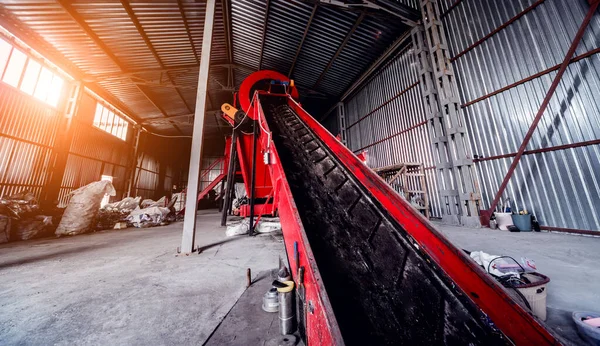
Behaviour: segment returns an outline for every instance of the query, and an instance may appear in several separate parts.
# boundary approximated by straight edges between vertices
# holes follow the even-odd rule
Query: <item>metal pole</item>
[[[249,235],[252,236],[254,235],[254,218],[255,198],[256,176],[256,169],[257,161],[256,157],[258,140],[257,125],[258,120],[254,120],[253,127],[253,140],[252,163],[252,171],[250,191],[251,192],[250,201],[250,212]]]
[[[591,5],[568,51],[565,56],[560,68],[555,77],[527,133],[524,138],[522,143],[492,203],[487,211],[481,213],[481,222],[485,225],[489,225],[489,220],[498,204],[501,197],[507,186],[509,181],[513,174],[531,139],[536,128],[546,110],[548,105],[558,86],[583,36],[587,27],[598,7],[600,1],[596,0]]]
[[[198,83],[195,111],[193,133],[188,178],[187,194],[182,239],[180,250],[181,253],[190,253],[193,251],[196,229],[197,199],[199,183],[201,155],[202,150],[204,121],[205,116],[211,49],[214,18],[215,6],[215,0],[207,0],[204,25]]]
[[[237,134],[235,128],[233,131],[230,151],[229,166],[228,165],[227,181],[223,204],[222,209],[222,213],[221,226],[226,226],[227,216],[229,209],[229,205],[231,201],[231,192],[235,184],[235,155],[237,155],[236,146],[237,138]]]
[[[138,159],[138,155],[139,145],[141,134],[141,128],[138,124],[133,127],[133,138],[132,143],[133,143],[130,154],[129,173],[128,178],[127,197],[133,197],[132,194],[135,190],[135,176],[137,167]]]
[[[232,213],[233,201],[235,197],[235,185],[232,185],[230,190],[228,190],[229,197],[229,201],[227,207],[227,211],[230,216]],[[236,155],[233,162],[235,175],[234,173],[234,178],[236,178],[238,162],[238,158],[237,155]],[[237,145],[236,147],[236,152],[237,154]]]

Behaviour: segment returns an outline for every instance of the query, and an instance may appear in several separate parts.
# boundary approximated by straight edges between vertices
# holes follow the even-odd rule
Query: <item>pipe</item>
[[[236,147],[237,137],[237,133],[234,129],[232,132],[232,139],[231,143],[229,163],[227,177],[227,182],[222,211],[221,226],[226,226],[227,216],[229,210],[229,206],[231,202],[231,192],[235,184],[235,157],[237,154]]]
[[[572,57],[582,38],[588,25],[597,9],[600,1],[597,1],[591,5],[566,55],[557,74],[554,79],[527,133],[524,138],[522,143],[497,193],[488,210],[481,212],[481,221],[483,225],[488,225],[492,214],[497,206],[500,199],[507,186],[510,179],[515,171],[516,167],[524,153],[526,148],[530,141],[537,126],[540,121],[566,70]]]
[[[253,139],[252,162],[252,172],[250,190],[251,195],[250,198],[250,215],[249,232],[249,236],[254,236],[254,220],[255,198],[256,174],[256,168],[257,164],[256,159],[258,138],[257,127],[257,121],[259,120],[254,120],[253,125]]]

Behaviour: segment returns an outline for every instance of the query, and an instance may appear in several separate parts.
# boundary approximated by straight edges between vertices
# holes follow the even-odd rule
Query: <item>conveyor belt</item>
[[[345,169],[336,157],[291,109],[283,98],[261,95],[261,105],[273,136],[273,140],[284,170],[344,341],[347,345],[420,344],[426,345],[441,344],[506,344],[507,340],[486,317],[451,281],[436,264],[415,248],[409,234],[396,223],[366,189],[362,188],[353,174]]]

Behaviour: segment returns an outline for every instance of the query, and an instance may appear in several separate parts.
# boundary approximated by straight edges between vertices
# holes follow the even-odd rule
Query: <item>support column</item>
[[[479,226],[479,204],[480,198],[473,170],[473,164],[468,146],[468,140],[459,101],[456,82],[448,51],[445,34],[440,18],[439,8],[435,0],[420,0],[423,24],[414,28],[411,33],[415,50],[420,66],[419,78],[425,106],[436,167],[439,188],[443,204],[443,214],[442,218],[445,223],[469,226]]]
[[[341,138],[341,142],[346,146],[348,146],[347,143],[346,121],[345,116],[345,109],[344,104],[343,102],[339,102],[337,106],[337,112],[339,128]]]
[[[138,124],[133,127],[132,147],[131,147],[129,163],[127,170],[127,175],[128,179],[127,184],[127,197],[131,197],[135,190],[135,177],[138,161],[138,155],[139,145],[141,133],[141,128]]]
[[[182,253],[188,254],[193,251],[195,240],[197,208],[197,199],[199,184],[201,156],[202,151],[204,122],[206,107],[208,80],[211,49],[215,7],[215,0],[207,0],[204,25],[198,83],[193,132],[188,179],[187,193],[182,240],[180,251]]]
[[[48,203],[52,203],[59,198],[60,189],[67,164],[68,156],[74,135],[73,119],[76,115],[79,109],[83,93],[83,83],[79,81],[75,81],[70,86],[70,90],[64,105],[63,117],[60,128],[56,137],[57,138],[53,150],[51,162],[51,167],[46,180],[45,190],[43,196],[43,200]]]

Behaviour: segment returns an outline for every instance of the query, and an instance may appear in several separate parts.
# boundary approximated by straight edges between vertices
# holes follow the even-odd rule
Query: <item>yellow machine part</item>
[[[224,103],[221,108],[221,109],[226,115],[232,119],[235,119],[235,114],[239,110],[228,103]]]

